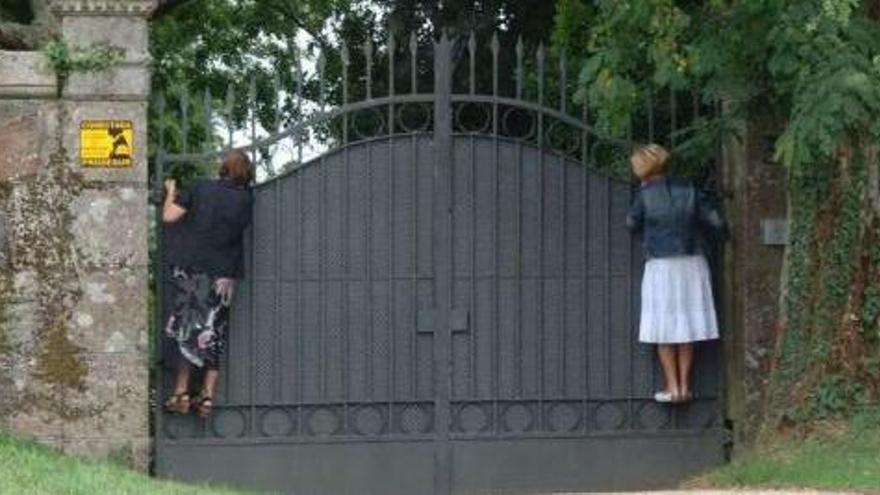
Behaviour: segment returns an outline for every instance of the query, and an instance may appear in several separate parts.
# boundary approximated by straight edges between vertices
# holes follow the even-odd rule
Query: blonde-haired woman
[[[718,339],[718,327],[708,263],[698,249],[700,229],[707,229],[726,236],[726,224],[720,212],[691,180],[666,177],[670,156],[666,149],[656,143],[637,147],[631,157],[632,170],[641,181],[627,218],[627,225],[631,231],[643,233],[643,245],[647,259],[642,282],[641,312],[639,338],[642,343],[656,344],[665,379],[665,390],[655,392],[654,399],[659,402],[670,403],[686,402],[692,398],[691,371],[694,358],[694,342]]]

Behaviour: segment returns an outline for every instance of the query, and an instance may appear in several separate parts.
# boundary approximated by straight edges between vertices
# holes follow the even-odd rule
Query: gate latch
[[[418,324],[417,333],[434,333],[438,325],[438,310],[435,308],[420,308],[418,312]],[[449,322],[450,332],[455,333],[468,332],[470,327],[469,320],[470,316],[468,308],[453,308],[450,314]]]

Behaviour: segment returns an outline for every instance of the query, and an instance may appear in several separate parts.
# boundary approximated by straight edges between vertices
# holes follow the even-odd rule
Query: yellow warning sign
[[[123,120],[87,120],[80,123],[80,160],[82,165],[86,167],[119,168],[131,167],[134,150],[133,134],[133,126],[131,121]]]

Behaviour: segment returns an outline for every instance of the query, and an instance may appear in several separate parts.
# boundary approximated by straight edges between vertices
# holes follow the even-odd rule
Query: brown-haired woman
[[[633,171],[641,180],[641,186],[635,197],[626,223],[631,230],[643,233],[643,244],[647,259],[642,282],[641,298],[640,341],[657,345],[659,358],[664,372],[666,389],[655,393],[654,399],[659,402],[684,402],[692,399],[691,372],[694,356],[693,342],[718,339],[718,326],[715,311],[708,263],[697,247],[701,227],[725,236],[726,227],[722,216],[701,190],[691,180],[667,177],[666,173],[669,161],[669,152],[657,143],[636,148],[631,157]]]
[[[196,181],[187,191],[178,191],[174,180],[165,181],[166,194],[163,209],[163,222],[174,225],[174,239],[167,252],[167,258],[172,268],[174,291],[174,307],[165,327],[165,335],[173,341],[178,351],[173,395],[164,403],[169,411],[186,414],[194,404],[199,417],[208,417],[211,413],[218,376],[220,359],[226,347],[230,303],[235,279],[243,277],[243,233],[251,222],[253,201],[250,186],[254,179],[253,166],[245,153],[233,150],[223,160],[218,179]],[[192,405],[189,390],[191,366],[205,369],[202,390]]]

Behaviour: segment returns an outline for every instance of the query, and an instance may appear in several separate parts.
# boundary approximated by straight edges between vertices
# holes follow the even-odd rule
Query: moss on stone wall
[[[16,376],[17,381],[25,380],[27,384],[19,399],[18,409],[38,408],[50,410],[62,417],[69,417],[74,409],[64,402],[64,389],[83,387],[88,368],[81,348],[68,335],[73,310],[81,296],[78,272],[78,257],[72,232],[74,215],[70,208],[83,189],[83,179],[67,162],[67,152],[62,145],[62,134],[68,119],[63,105],[59,105],[55,151],[37,175],[6,184],[1,188],[8,199],[4,201],[8,214],[9,250],[8,265],[0,274],[0,312],[13,297],[29,299],[34,312],[33,342],[29,350],[8,349],[10,353],[30,352],[30,356],[15,356],[20,361],[31,361],[31,376]],[[29,332],[24,328],[9,328],[8,324],[0,324],[0,332]],[[12,281],[16,274],[21,275],[23,287],[15,287]],[[24,326],[28,322],[13,322]]]
[[[75,388],[82,387],[88,370],[81,356],[81,349],[69,340],[66,324],[56,321],[54,325],[46,331],[41,340],[41,347],[37,356],[37,375],[43,382]]]

